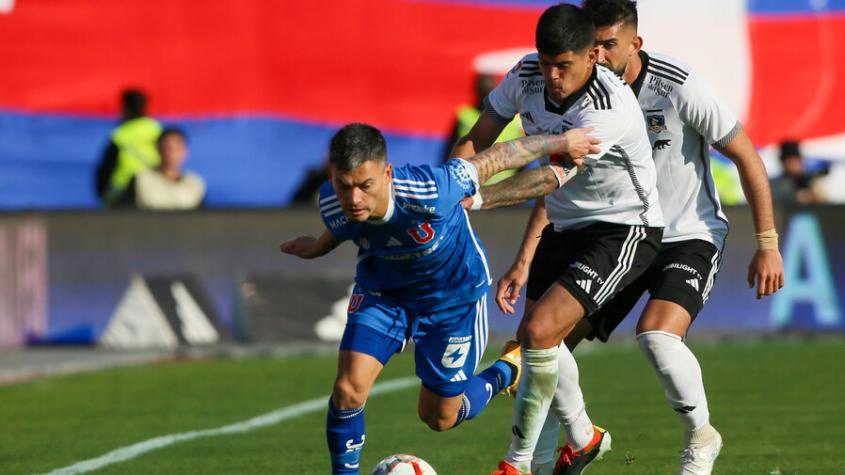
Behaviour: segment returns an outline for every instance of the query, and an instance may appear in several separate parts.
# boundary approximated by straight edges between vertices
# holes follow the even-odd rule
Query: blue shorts
[[[415,344],[416,373],[425,387],[434,393],[444,397],[452,397],[462,394],[481,360],[486,347],[488,334],[486,294],[476,302],[441,310],[434,313],[422,313],[404,308],[392,300],[356,287],[353,291],[348,310],[348,319],[339,349],[369,354],[385,365],[393,354],[402,350],[406,341],[413,340]]]

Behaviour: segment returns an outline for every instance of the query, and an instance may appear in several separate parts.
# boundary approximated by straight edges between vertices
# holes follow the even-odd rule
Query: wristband
[[[574,166],[570,168],[567,168],[561,165],[553,164],[547,165],[553,172],[558,182],[558,188],[562,187],[564,184],[578,173],[578,169]]]
[[[778,250],[778,235],[775,229],[773,228],[766,231],[759,233],[754,233],[757,241],[758,247],[761,250]]]
[[[483,199],[479,190],[471,197],[472,201],[471,205],[470,210],[480,210],[483,204]]]

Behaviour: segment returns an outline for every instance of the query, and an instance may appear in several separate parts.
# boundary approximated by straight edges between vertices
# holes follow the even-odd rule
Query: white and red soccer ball
[[[435,470],[425,461],[415,456],[406,454],[391,455],[380,461],[372,471],[372,475],[436,475]]]

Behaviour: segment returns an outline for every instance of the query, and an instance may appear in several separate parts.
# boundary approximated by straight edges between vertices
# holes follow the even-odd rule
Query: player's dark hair
[[[634,26],[635,30],[638,26],[638,17],[636,1],[626,0],[584,0],[582,3],[582,8],[592,20],[596,28],[602,28],[612,26],[621,22],[626,25]]]
[[[142,117],[146,115],[147,97],[143,91],[136,89],[128,89],[123,91],[121,97],[122,117],[124,120],[128,120]]]
[[[162,131],[157,140],[157,144],[160,146],[166,137],[171,135],[180,136],[187,144],[187,136],[183,129],[176,127],[165,127]]]
[[[595,28],[591,20],[581,8],[570,4],[560,4],[551,7],[544,11],[538,22],[536,30],[536,46],[538,53],[555,56],[569,51],[580,52],[594,45],[595,37]]]
[[[329,162],[343,172],[355,169],[366,161],[371,160],[386,161],[386,142],[380,131],[375,127],[361,123],[351,123],[340,129],[331,140],[329,154]]]

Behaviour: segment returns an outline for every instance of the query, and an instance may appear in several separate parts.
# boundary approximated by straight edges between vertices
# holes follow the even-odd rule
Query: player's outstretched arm
[[[507,142],[498,143],[468,159],[477,169],[479,183],[484,183],[491,177],[501,171],[509,169],[518,169],[539,158],[547,155],[560,154],[573,158],[580,158],[591,153],[597,153],[599,140],[590,136],[591,128],[569,129],[565,134],[555,135],[541,135],[525,137]],[[534,197],[543,195],[539,194]]]
[[[329,231],[325,231],[318,239],[309,235],[305,235],[286,241],[280,245],[281,252],[299,257],[305,259],[310,259],[322,256],[327,254],[337,247],[342,241],[334,237]]]
[[[784,274],[783,261],[778,248],[778,242],[773,213],[771,193],[767,174],[764,164],[746,133],[741,129],[736,136],[725,147],[718,147],[719,151],[733,161],[738,169],[742,187],[751,209],[758,243],[758,249],[753,257],[748,270],[748,281],[749,287],[757,286],[757,299],[771,295],[784,285]]]

